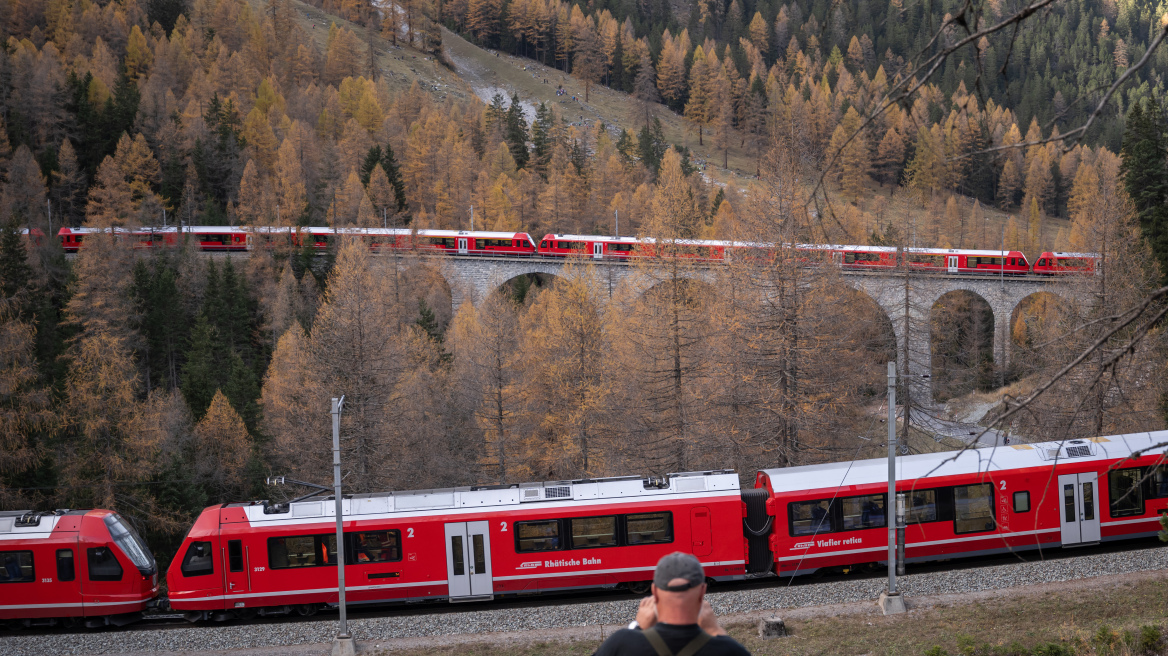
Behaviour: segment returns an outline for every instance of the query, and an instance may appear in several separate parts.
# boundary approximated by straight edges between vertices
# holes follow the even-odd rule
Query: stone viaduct
[[[843,271],[840,276],[852,287],[867,294],[888,317],[896,337],[899,353],[904,353],[907,338],[908,362],[900,362],[901,376],[908,375],[914,398],[931,400],[931,309],[943,295],[956,291],[967,291],[983,299],[992,310],[994,321],[994,363],[1003,370],[1010,360],[1012,314],[1022,301],[1033,294],[1048,292],[1065,297],[1074,293],[1073,288],[1058,279],[959,274],[917,274],[905,279],[902,273]],[[454,312],[465,302],[476,303],[494,290],[518,276],[535,273],[556,276],[573,275],[572,271],[582,270],[583,262],[570,263],[560,258],[512,258],[445,257],[424,259],[419,264],[436,268],[449,285]],[[657,277],[647,274],[644,268],[617,261],[585,260],[594,267],[611,296],[621,284],[630,284],[634,293],[642,293],[655,284]],[[712,283],[718,264],[688,269],[689,275]]]

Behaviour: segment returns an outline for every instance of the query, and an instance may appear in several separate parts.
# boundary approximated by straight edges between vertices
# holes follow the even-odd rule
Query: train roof
[[[683,494],[715,492],[737,493],[740,488],[738,476],[731,469],[666,474],[663,478],[633,476],[449,488],[345,495],[342,501],[344,516],[425,512],[528,505],[544,502],[572,502],[593,500],[611,503],[615,501]],[[225,507],[242,507],[250,522],[316,518],[335,515],[335,497],[323,494],[285,505],[260,501],[229,504]]]
[[[897,480],[909,480],[967,474],[979,474],[1050,465],[1056,462],[1073,462],[1125,458],[1156,445],[1168,442],[1168,430],[1122,435],[971,449],[960,452],[944,452],[902,456],[897,458]],[[886,457],[854,461],[762,470],[770,480],[772,490],[776,493],[862,485],[887,482],[888,468]],[[1166,450],[1162,448],[1152,453]]]
[[[1097,259],[1101,256],[1096,253],[1086,253],[1064,252],[1047,252],[1042,255],[1050,255],[1056,257],[1066,257],[1089,258]]]

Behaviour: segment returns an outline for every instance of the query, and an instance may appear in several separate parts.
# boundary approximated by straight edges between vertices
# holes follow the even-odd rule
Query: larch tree
[[[106,156],[99,167],[89,192],[86,213],[86,226],[100,228],[126,226],[135,214],[131,188],[125,179],[121,169],[111,156]]]
[[[24,495],[16,491],[18,476],[33,468],[44,454],[45,438],[51,436],[57,422],[51,403],[50,391],[40,384],[36,356],[36,325],[19,318],[15,299],[0,294],[0,481],[5,482],[0,488],[0,504],[10,508],[30,502]]]
[[[250,485],[244,474],[252,454],[252,440],[243,420],[220,390],[216,392],[207,411],[201,420],[195,425],[189,447],[192,469],[190,473],[205,487],[212,502],[220,503],[241,499]]]
[[[305,178],[300,158],[292,139],[286,138],[279,148],[275,171],[277,187],[277,195],[276,202],[279,209],[279,224],[283,226],[295,225],[306,209],[307,199]]]
[[[83,212],[80,203],[81,194],[85,186],[84,174],[80,169],[74,147],[69,139],[64,138],[58,151],[58,169],[52,173],[51,196],[58,225],[79,226]]]
[[[517,455],[516,425],[522,399],[518,379],[520,358],[518,314],[514,302],[500,291],[488,295],[476,309],[470,302],[463,304],[452,325],[450,342],[454,365],[454,378],[458,383],[458,396],[471,415],[473,428],[480,435],[484,464],[498,482],[507,482],[509,473],[508,462],[513,470],[523,465],[509,459]]]
[[[8,168],[7,181],[3,186],[1,219],[6,222],[12,221],[26,228],[36,228],[47,232],[45,196],[45,181],[40,168],[28,147],[22,144],[16,150]]]
[[[651,58],[647,52],[641,55],[633,87],[633,95],[641,109],[641,113],[644,118],[644,124],[648,126],[652,117],[652,106],[661,99],[657,89],[656,75]]]
[[[696,128],[699,138],[699,145],[703,145],[703,134],[705,126],[710,122],[713,115],[714,100],[711,93],[712,89],[711,71],[702,46],[698,46],[695,50],[693,64],[690,70],[689,79],[689,97],[685,107],[684,115]]]

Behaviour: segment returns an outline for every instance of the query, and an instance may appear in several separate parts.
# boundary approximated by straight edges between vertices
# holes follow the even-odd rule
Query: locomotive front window
[[[92,581],[118,581],[122,579],[123,570],[111,548],[107,547],[87,548],[88,578]]]
[[[571,542],[572,548],[591,548],[617,546],[616,529],[616,516],[603,516],[601,517],[575,518],[570,519],[571,531]]]
[[[514,525],[517,544],[516,549],[518,553],[531,552],[552,551],[560,549],[560,528],[558,520],[518,521]]]
[[[842,499],[843,530],[852,530],[885,527],[885,495],[870,495],[865,496],[850,497]]]
[[[57,580],[62,581],[73,581],[75,578],[75,566],[74,553],[72,549],[61,549],[56,551]]]
[[[831,499],[826,499],[812,501],[794,502],[789,505],[789,512],[790,534],[793,536],[812,535],[831,532],[833,530],[831,516]]]
[[[954,487],[954,530],[957,534],[989,531],[994,530],[995,526],[993,495],[993,485],[988,483]]]
[[[1118,517],[1144,514],[1144,503],[1142,486],[1143,468],[1129,468],[1111,471],[1108,476],[1109,484],[1110,513],[1112,517]]]
[[[181,565],[180,570],[184,577],[193,577],[213,574],[214,570],[212,544],[208,541],[192,542],[188,548]]]
[[[910,491],[906,496],[908,504],[906,511],[906,523],[922,523],[938,521],[937,495],[934,489]]]
[[[1013,493],[1013,507],[1015,513],[1025,513],[1030,511],[1030,495],[1029,491],[1021,491]]]
[[[3,568],[0,572],[0,583],[15,583],[34,582],[35,576],[32,551],[2,551],[0,555],[0,560],[3,564]]]
[[[400,561],[402,559],[400,533],[399,529],[388,531],[371,531],[345,534],[348,543],[350,558],[348,562],[357,563],[367,563]]]
[[[626,540],[628,545],[668,543],[673,542],[672,515],[668,511],[659,513],[626,515]]]
[[[104,521],[114,541],[140,572],[143,576],[149,576],[154,573],[156,564],[153,555],[133,527],[124,520],[120,515],[113,514],[105,516]]]

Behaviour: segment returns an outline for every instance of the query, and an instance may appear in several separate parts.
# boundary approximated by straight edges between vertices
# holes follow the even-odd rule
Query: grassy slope
[[[541,102],[558,106],[564,119],[578,125],[591,125],[598,122],[634,133],[644,124],[630,95],[593,84],[588,103],[584,101],[584,84],[573,76],[527,59],[485,50],[444,29],[443,34],[445,52],[456,68],[453,72],[415,49],[401,45],[395,47],[377,35],[373,39],[378,55],[378,67],[392,89],[405,90],[416,81],[439,99],[479,97],[487,101],[497,90],[508,96],[515,92],[528,109]],[[662,105],[656,105],[653,112],[662,122],[668,141],[690,147],[709,179],[749,193],[756,183],[753,156],[736,144],[730,150],[728,170],[721,168],[722,155],[711,147],[711,138],[705,138],[705,146],[698,146],[696,133],[682,118]],[[872,183],[867,194],[856,202],[860,208],[903,225],[925,225],[927,212],[920,202],[901,190],[893,191]],[[299,1],[291,0],[301,24],[324,53],[330,21],[349,27],[364,41],[367,37],[365,29]],[[969,227],[970,232],[962,246],[966,248],[998,248],[1009,214],[985,206],[983,224]],[[1053,248],[1059,228],[1068,229],[1069,221],[1048,218],[1044,223],[1042,242],[1047,250]],[[919,246],[931,246],[929,236],[922,229],[918,234]],[[568,95],[555,96],[556,85],[563,85]],[[1025,217],[1016,213],[1020,229],[1025,232]],[[833,185],[833,203],[844,203]],[[257,10],[262,10],[262,0],[249,0]],[[973,201],[961,198],[962,205],[967,212]],[[959,247],[954,236],[952,246]],[[1038,253],[1028,253],[1034,260]]]

